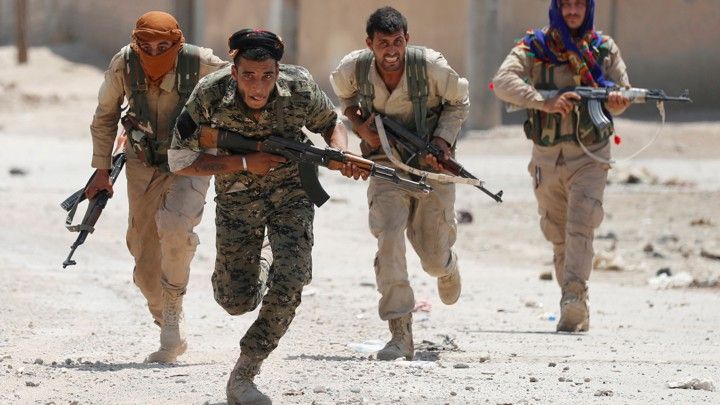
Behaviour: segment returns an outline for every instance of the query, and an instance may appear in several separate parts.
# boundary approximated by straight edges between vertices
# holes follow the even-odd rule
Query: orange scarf
[[[139,57],[143,70],[151,82],[158,82],[166,74],[174,68],[179,51],[184,43],[185,39],[177,21],[172,15],[158,11],[151,11],[141,16],[137,21],[136,26],[132,33],[132,37],[133,41],[131,47]],[[152,42],[154,41],[170,41],[173,45],[168,50],[158,55],[153,56],[146,53],[140,48],[139,42]]]

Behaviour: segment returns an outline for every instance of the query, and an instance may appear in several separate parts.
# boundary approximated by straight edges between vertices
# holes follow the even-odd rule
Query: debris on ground
[[[618,239],[616,234],[614,232],[610,231],[609,232],[602,234],[597,235],[596,238],[596,239],[607,240],[616,240]]]
[[[682,187],[691,188],[696,186],[696,183],[692,181],[685,180],[675,177],[662,181],[662,185],[668,187]]]
[[[284,392],[283,395],[288,396],[297,396],[304,395],[304,394],[303,390],[297,389],[291,389],[289,390]]]
[[[620,271],[624,271],[626,269],[626,265],[619,253],[605,252],[598,252],[595,256],[593,260],[593,269],[598,270]]]
[[[659,184],[658,177],[645,168],[617,168],[610,172],[607,181],[608,184],[618,184],[633,185],[638,184],[655,185]]]
[[[700,219],[695,219],[690,222],[691,227],[692,226],[715,226],[715,225],[710,219],[704,218],[698,218]]]
[[[456,220],[458,224],[469,224],[473,222],[473,216],[469,211],[465,210],[457,210],[456,213]]]
[[[700,256],[709,259],[716,260],[720,260],[720,252],[713,251],[713,252],[710,251],[703,247],[700,252]]]
[[[524,305],[528,308],[542,308],[543,306],[543,304],[538,302],[534,300],[525,300]]]
[[[452,338],[448,335],[437,335],[443,340],[439,343],[428,340],[424,340],[419,344],[415,346],[416,351],[460,351],[459,347],[455,342],[454,338]]]
[[[657,269],[656,276],[664,275],[663,274],[667,276],[667,277],[671,277],[672,275],[671,269],[667,267],[665,267],[658,270]]]
[[[547,312],[548,313],[543,313],[540,317],[541,320],[553,321],[557,320],[557,316],[555,313]]]
[[[667,234],[661,236],[657,238],[657,242],[660,244],[664,244],[677,243],[679,242],[679,238],[676,235],[672,234]]]
[[[9,171],[9,174],[13,176],[25,176],[27,173],[28,172],[24,169],[16,167],[12,167]]]
[[[361,343],[350,343],[346,346],[354,351],[360,353],[374,353],[380,350],[384,347],[385,343],[381,340],[376,339],[372,340],[365,341]]]
[[[672,389],[685,389],[702,390],[714,392],[715,388],[714,381],[711,379],[704,379],[692,378],[685,381],[681,381],[669,382],[668,387]]]
[[[545,271],[540,273],[539,278],[540,280],[549,281],[553,280],[553,275],[551,271]]]
[[[430,300],[426,299],[420,299],[416,300],[415,305],[412,311],[413,312],[417,313],[418,312],[424,312],[428,313],[431,312],[432,308],[432,304]]]
[[[691,286],[693,284],[694,280],[693,276],[687,272],[681,272],[677,274],[670,276],[664,273],[660,274],[657,276],[649,280],[648,283],[652,288],[660,290],[664,289],[677,288],[683,288]]]

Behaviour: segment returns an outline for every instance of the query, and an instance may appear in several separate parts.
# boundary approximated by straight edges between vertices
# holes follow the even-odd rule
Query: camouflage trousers
[[[156,323],[162,324],[162,288],[185,294],[189,278],[190,264],[200,240],[193,229],[201,222],[210,177],[189,177],[176,175],[145,166],[136,158],[129,158],[127,162],[127,189],[129,205],[129,216],[126,240],[128,248],[135,261],[133,279],[146,299],[150,311]]]
[[[216,199],[217,256],[212,281],[216,301],[231,315],[239,315],[252,311],[262,302],[258,316],[240,342],[242,353],[255,358],[264,359],[276,348],[282,336],[286,333],[300,303],[302,288],[311,281],[314,208],[302,189],[295,175],[280,182],[266,182],[246,190],[218,195]],[[261,250],[266,227],[273,255],[273,263],[267,275],[260,263]]]

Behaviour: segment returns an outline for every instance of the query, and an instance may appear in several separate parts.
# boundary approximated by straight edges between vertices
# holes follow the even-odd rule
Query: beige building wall
[[[75,8],[71,18],[72,36],[81,42],[89,44],[103,53],[114,54],[123,46],[129,43],[131,39],[131,33],[139,16],[149,11],[158,10],[172,13],[174,0],[145,0],[101,1],[85,1],[79,0],[74,2]]]
[[[710,80],[720,62],[720,53],[712,51],[715,39],[720,37],[720,21],[720,0],[642,0],[624,1],[596,0],[596,27],[615,38],[629,67],[631,82],[636,86],[662,88],[673,94],[685,88],[691,89],[694,105],[673,107],[673,111],[719,111],[713,117],[720,120],[720,80]],[[366,18],[378,7],[390,5],[404,13],[409,21],[410,42],[430,47],[442,52],[460,74],[467,75],[468,25],[472,22],[467,18],[468,2],[485,0],[363,0],[299,0],[299,38],[298,62],[309,69],[322,88],[330,92],[328,75],[346,53],[364,46]],[[205,0],[203,42],[224,55],[228,35],[241,27],[268,26],[273,0]],[[517,39],[523,36],[527,29],[547,25],[549,0],[497,0],[499,7],[500,31],[494,34],[503,49],[496,62],[497,67]],[[475,91],[487,91],[488,77],[473,84]],[[654,109],[634,109],[649,114],[654,114]],[[612,3],[618,5],[612,22]]]
[[[720,0],[597,0],[596,27],[615,37],[629,68],[630,79],[635,86],[664,88],[672,94],[689,87],[696,102],[683,110],[701,110],[715,112],[714,118],[720,119],[720,80],[715,79],[720,53],[715,51],[715,40],[720,37]],[[283,0],[127,0],[122,2],[107,0],[29,0],[30,41],[32,45],[53,44],[65,41],[79,41],[106,54],[108,58],[129,40],[131,30],[138,16],[153,9],[175,13],[179,7],[194,5],[194,42],[200,45],[212,47],[219,56],[227,57],[227,37],[238,29],[248,27],[266,27],[278,30],[270,16]],[[469,1],[494,1],[488,0],[295,0],[299,6],[298,63],[307,66],[321,86],[329,91],[328,75],[346,53],[364,46],[366,19],[371,12],[384,5],[396,7],[408,17],[411,43],[424,45],[442,52],[459,73],[467,75],[468,29],[470,22],[467,16]],[[492,33],[503,51],[495,57],[498,66],[517,38],[521,37],[527,29],[547,24],[547,11],[549,0],[495,0],[499,7],[499,32]],[[14,40],[14,1],[2,0],[0,4],[0,44],[12,44]],[[489,76],[472,83],[475,91],[486,91]],[[611,6],[617,5],[614,22]],[[684,109],[673,107],[673,111]]]
[[[324,2],[310,0],[302,3],[300,17],[300,63],[305,65],[313,74],[317,82],[324,88],[330,89],[329,74],[338,64],[343,56],[350,51],[367,47],[365,41],[366,37],[365,28],[367,18],[375,10],[390,3],[407,17],[410,43],[426,46],[442,52],[452,66],[462,74],[465,74],[465,40],[467,32],[466,16],[467,0],[436,1],[432,0],[407,0],[397,1],[367,0],[363,1],[343,0]],[[330,18],[322,18],[318,16],[333,16]]]

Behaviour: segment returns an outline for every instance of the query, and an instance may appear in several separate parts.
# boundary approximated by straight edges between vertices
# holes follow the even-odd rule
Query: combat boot
[[[161,326],[160,341],[161,345],[159,350],[150,354],[145,360],[145,362],[170,363],[176,361],[177,357],[186,351],[187,346],[184,323],[184,317],[182,309],[182,302],[183,298],[182,293],[167,290],[163,289],[162,293],[163,303],[163,318]]]
[[[461,292],[461,277],[457,265],[450,274],[444,276],[438,277],[437,281],[438,293],[442,302],[447,305],[451,305],[457,302]]]
[[[562,296],[560,301],[561,315],[556,330],[559,332],[585,332],[589,330],[589,305],[588,288],[584,282],[574,281],[564,283],[562,290]]]
[[[394,360],[403,356],[407,360],[412,360],[414,355],[414,345],[412,335],[412,314],[408,314],[398,318],[389,320],[389,326],[392,336],[391,340],[381,350],[377,352],[377,360]]]
[[[228,405],[243,405],[248,404],[259,405],[272,404],[272,400],[266,395],[259,391],[253,381],[255,376],[259,373],[262,360],[253,358],[244,354],[241,354],[228,380],[226,392]]]

